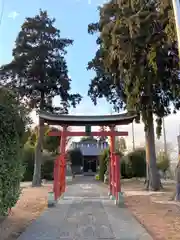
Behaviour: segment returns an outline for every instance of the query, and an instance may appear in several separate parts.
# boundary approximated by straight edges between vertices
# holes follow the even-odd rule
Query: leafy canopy
[[[58,153],[58,150],[60,146],[60,136],[49,136],[49,132],[53,131],[54,132],[59,132],[59,129],[58,129],[54,127],[50,128],[48,128],[48,129],[45,133],[44,139],[44,143],[43,145],[45,149],[52,153]]]

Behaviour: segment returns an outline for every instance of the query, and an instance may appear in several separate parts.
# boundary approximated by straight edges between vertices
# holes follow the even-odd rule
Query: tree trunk
[[[149,174],[150,176],[149,169],[149,165],[147,159],[148,161],[149,155],[149,151],[148,153],[149,150],[147,141],[146,132],[145,133],[146,147],[146,181],[145,179],[146,190],[149,190],[150,183],[150,179]]]
[[[38,138],[35,151],[35,155],[34,170],[32,185],[34,187],[41,186],[41,172],[42,156],[42,146],[44,134],[44,121],[40,119],[39,119],[38,136]]]
[[[178,162],[175,172],[176,184],[176,192],[174,197],[176,201],[180,201],[180,162]]]
[[[154,130],[153,116],[151,111],[149,111],[148,116],[148,123],[147,128],[145,132],[146,144],[146,158],[147,170],[146,189],[149,190],[157,191],[160,190],[161,187],[160,176],[157,168],[156,161],[155,143]]]

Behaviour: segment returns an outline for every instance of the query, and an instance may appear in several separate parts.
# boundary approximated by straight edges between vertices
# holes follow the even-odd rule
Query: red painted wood
[[[115,196],[115,185],[114,187],[115,179],[115,171],[114,160],[115,144],[115,134],[114,127],[111,127],[110,143],[110,154],[111,158],[110,156],[111,166],[111,183],[112,181],[111,187],[112,195]]]
[[[128,136],[128,132],[124,131],[119,132],[117,131],[112,132],[110,131],[103,131],[99,132],[97,131],[93,131],[92,133],[91,131],[91,136],[104,136],[102,137],[109,136]],[[74,136],[72,137],[79,136],[86,136],[86,133],[84,132],[74,132],[66,131],[66,136]],[[62,131],[56,132],[52,132],[54,131],[48,133],[49,136],[60,136],[62,135]]]
[[[60,195],[61,194],[65,192],[66,185],[65,187],[66,181],[66,168],[65,170],[66,164],[66,159],[65,154],[66,154],[65,150],[66,146],[66,135],[67,137],[66,130],[68,128],[64,127],[63,126],[63,131],[61,132],[60,153],[60,160],[61,158],[60,163],[61,172],[60,181],[61,181],[60,184],[61,191]]]
[[[55,197],[55,201],[56,200],[58,199],[59,191],[58,184],[58,180],[59,172],[58,174],[59,170],[58,163],[58,157],[55,161],[54,166],[54,176],[53,189]]]
[[[110,158],[109,161],[110,159],[109,166],[109,194],[112,195],[112,175],[111,170],[112,172],[111,160],[111,156],[110,154]]]
[[[54,169],[54,188],[55,200],[57,200],[62,194],[65,190],[66,185],[65,187],[66,181],[65,182],[66,176],[65,177],[66,172],[66,160],[65,156],[66,138],[66,129],[65,127],[61,133],[60,146],[60,155],[55,162]]]
[[[121,192],[120,179],[121,175],[120,177],[120,156],[116,154],[115,156],[116,160],[116,193],[117,193],[116,198],[118,201],[118,193]]]

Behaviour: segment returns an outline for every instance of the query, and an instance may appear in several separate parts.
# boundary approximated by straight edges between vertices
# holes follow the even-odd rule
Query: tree
[[[55,20],[48,17],[47,12],[40,10],[40,13],[34,17],[28,17],[22,25],[19,33],[16,39],[15,46],[13,50],[13,59],[9,64],[2,66],[0,71],[1,83],[11,88],[16,89],[21,99],[23,99],[31,109],[48,111],[52,112],[67,113],[70,106],[75,107],[80,101],[82,97],[78,94],[71,94],[70,91],[71,90],[70,86],[71,80],[68,75],[68,70],[65,58],[66,52],[66,48],[74,42],[70,39],[62,38],[58,29],[54,26]],[[41,185],[41,159],[42,145],[44,133],[44,122],[39,118],[38,137],[35,154],[35,164],[33,180],[33,186],[37,186]],[[60,106],[58,107],[53,106],[53,99],[56,95],[60,97]]]
[[[37,143],[38,137],[38,127],[36,126],[32,129],[31,130],[31,131],[27,141],[31,146],[35,147]]]
[[[87,137],[82,137],[80,140],[80,142],[93,141],[97,141],[97,139],[92,136],[85,136]]]
[[[170,1],[161,2],[157,0],[153,1],[137,0],[139,1],[131,0],[129,1],[119,0],[118,4],[111,1],[100,8],[100,19],[98,23],[89,25],[89,32],[93,34],[99,32],[99,36],[97,40],[99,47],[93,60],[88,64],[88,68],[95,70],[96,76],[91,82],[89,90],[89,95],[95,104],[98,97],[105,97],[109,102],[113,104],[116,111],[118,111],[125,107],[129,111],[137,112],[137,122],[141,118],[144,124],[146,143],[147,181],[147,188],[154,190],[160,189],[161,185],[156,162],[153,116],[156,115],[157,127],[156,131],[158,138],[161,133],[162,118],[170,114],[173,106],[173,113],[180,107],[180,97],[178,71],[177,47],[173,34],[174,29],[172,23]]]
[[[100,163],[99,178],[101,181],[104,181],[104,175],[108,169],[109,161],[109,148],[105,149],[104,150],[100,156],[100,160],[99,158]]]
[[[127,156],[131,165],[132,171],[132,176],[135,177],[145,177],[146,173],[146,153],[144,148],[138,148],[133,151],[127,154]]]
[[[55,132],[59,132],[59,129],[52,127],[53,128],[48,128],[48,129],[45,133],[44,139],[43,143],[44,149],[48,150],[50,152],[54,153],[58,153],[58,149],[60,145],[60,136],[49,136],[49,132],[51,131]]]
[[[45,149],[52,153],[56,153],[57,154],[59,150],[60,144],[61,139],[60,136],[49,136],[49,132],[54,131],[52,132],[57,132],[61,131],[57,128],[53,127],[48,127],[45,133],[44,138],[43,145],[44,149]],[[66,145],[67,145],[71,138],[72,137],[68,137],[66,140]],[[68,129],[69,131],[69,128]]]
[[[54,132],[58,132],[61,130],[55,127],[50,127],[47,125],[45,125],[44,128],[43,146],[43,149],[45,149],[51,153],[56,153],[57,155],[60,145],[60,136],[49,136],[49,132],[53,131]],[[30,130],[29,135],[29,136],[26,142],[30,145],[34,147],[37,145],[38,135],[38,126],[35,126],[34,128]],[[71,137],[68,137],[67,140],[66,145],[70,141]]]
[[[71,163],[71,168],[73,174],[74,172],[74,167],[79,166],[81,166],[83,162],[83,156],[81,150],[78,148],[70,150],[69,150],[67,154],[68,155],[68,159]]]
[[[158,140],[158,142],[157,140],[155,144],[156,150],[157,155],[159,152],[162,152],[162,150],[165,151],[165,148],[164,143]],[[167,152],[170,156],[171,154],[176,152],[174,148],[172,143],[168,142],[167,141],[166,146]]]
[[[125,138],[122,137],[117,139],[116,147],[119,152],[124,153],[127,149]]]
[[[28,126],[25,130],[24,136],[22,140],[22,143],[25,144],[27,142],[31,135],[31,128],[29,127]]]
[[[106,136],[102,137],[101,135],[99,138],[98,136],[98,140],[104,142],[109,138]],[[99,129],[100,133],[102,131],[107,131],[107,126],[100,126]]]
[[[170,157],[164,152],[162,151],[158,153],[157,158],[157,163],[158,169],[162,171],[165,177],[165,175],[170,166]]]
[[[31,120],[29,116],[30,111],[24,103],[25,102],[20,101],[17,94],[13,91],[5,87],[1,86],[0,87],[0,104],[3,104],[3,106],[7,106],[13,109],[16,108],[17,113],[19,117],[16,118],[18,119],[14,119],[17,121],[16,125],[17,127],[17,131],[19,135],[20,139],[20,144],[22,145],[25,143],[28,136],[30,130],[29,129],[28,125],[31,124]]]

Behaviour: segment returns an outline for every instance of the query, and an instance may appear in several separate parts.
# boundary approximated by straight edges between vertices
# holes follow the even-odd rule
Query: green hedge
[[[83,156],[81,150],[78,148],[74,148],[76,149],[72,149],[68,151],[67,155],[68,161],[72,162],[71,163],[71,166],[81,166],[83,163]]]
[[[48,159],[50,160],[45,161],[43,165],[42,166],[42,174],[41,172],[42,179],[51,180],[53,180],[54,164],[54,161],[52,159]]]
[[[99,158],[99,180],[104,181],[104,174],[106,173],[109,162],[109,149],[105,149],[102,153]]]
[[[168,169],[169,171],[170,166],[170,162],[171,160],[169,156],[169,155],[162,151],[158,153],[157,156],[157,165],[158,169],[162,171],[164,174]]]
[[[146,156],[145,149],[141,148],[137,149],[135,149],[135,150],[127,154],[126,156],[122,157],[121,162],[121,176],[125,178],[140,177],[146,177]]]
[[[142,177],[146,177],[146,153],[144,148],[139,148],[129,153],[121,159],[121,175],[123,178]],[[157,155],[157,165],[158,169],[162,171],[164,173],[169,169],[170,163],[170,157],[166,154],[163,152],[159,152]]]
[[[121,178],[132,178],[133,176],[132,171],[132,167],[130,162],[129,161],[128,157],[127,156],[123,156],[125,157],[122,157],[120,166],[121,174]]]
[[[145,177],[146,175],[146,162],[145,158],[146,154],[145,153],[145,149],[141,148],[140,148],[133,151],[124,156],[123,157],[122,153],[119,153],[121,157],[120,164],[121,177],[124,178],[141,177]],[[104,181],[104,174],[106,173],[108,164],[109,164],[109,149],[105,149],[102,153],[99,159],[99,165],[100,163],[99,172],[99,179],[102,181]]]
[[[32,181],[34,168],[34,146],[33,146],[29,144],[25,144],[22,155],[22,161],[25,168],[24,176],[23,177],[23,181]]]
[[[20,182],[21,182],[24,170],[22,163],[21,156],[21,138],[20,131],[18,132],[19,123],[21,119],[21,117],[18,112],[18,105],[13,104],[11,97],[12,96],[7,94],[7,105],[0,104],[0,217],[7,216],[10,209],[15,205],[19,198],[20,192]]]

